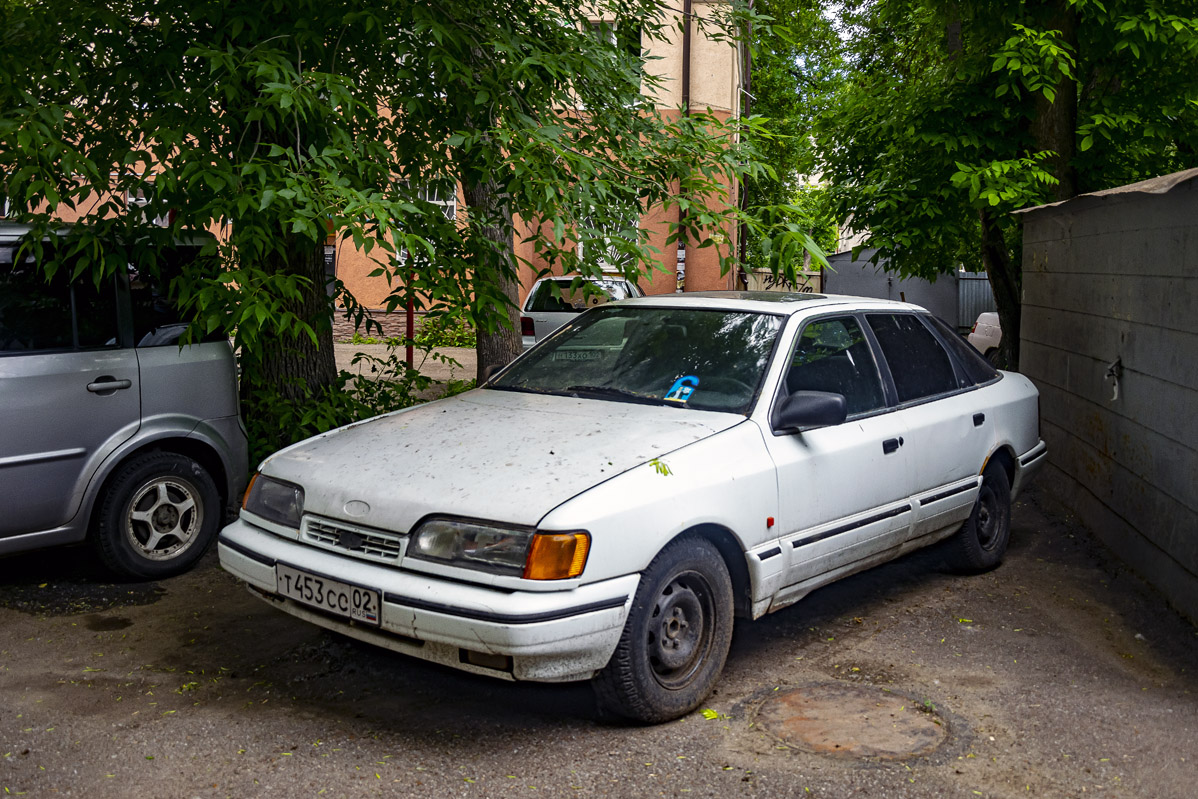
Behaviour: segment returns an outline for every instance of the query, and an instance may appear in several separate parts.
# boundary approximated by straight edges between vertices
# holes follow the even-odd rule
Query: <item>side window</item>
[[[806,325],[797,342],[785,383],[788,393],[800,390],[831,392],[845,395],[849,415],[881,409],[885,403],[880,377],[865,336],[857,321],[850,317],[817,320]]]
[[[180,245],[160,253],[152,269],[140,269],[131,266],[129,271],[131,300],[134,328],[134,342],[137,347],[178,346],[179,340],[189,324],[168,296],[171,282],[182,273],[183,268],[195,260],[199,251],[198,247]],[[203,340],[217,340],[221,337],[219,331]]]
[[[936,316],[924,317],[940,332],[942,340],[955,357],[963,372],[961,386],[985,383],[999,376],[998,372],[979,352],[945,322]]]
[[[958,388],[953,366],[948,354],[932,333],[912,314],[870,314],[866,318],[879,343],[894,380],[900,403],[953,391]]]
[[[69,279],[70,267],[64,264],[49,282],[31,258],[15,259],[16,246],[0,247],[0,351],[11,353],[118,347],[115,285],[112,280],[105,281],[98,290],[86,276],[72,285]]]

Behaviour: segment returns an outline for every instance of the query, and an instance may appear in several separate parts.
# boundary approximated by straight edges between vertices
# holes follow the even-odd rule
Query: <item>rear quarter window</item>
[[[962,385],[974,385],[988,382],[998,377],[998,371],[973,347],[944,321],[934,316],[927,316],[927,320],[939,333],[942,340],[954,357],[963,374]]]

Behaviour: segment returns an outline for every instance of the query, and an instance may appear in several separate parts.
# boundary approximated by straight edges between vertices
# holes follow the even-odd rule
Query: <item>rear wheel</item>
[[[624,631],[611,661],[593,682],[600,707],[606,713],[645,723],[665,722],[693,711],[710,694],[720,674],[728,652],[733,624],[733,593],[727,567],[714,545],[703,539],[690,537],[675,541],[659,554],[642,576]]]
[[[115,473],[99,506],[94,543],[105,565],[118,574],[136,579],[158,579],[173,576],[189,569],[204,553],[216,535],[220,520],[220,498],[213,479],[202,466],[186,456],[167,452],[153,452],[134,458]]]
[[[1009,541],[1011,516],[1009,479],[1002,465],[992,460],[984,470],[982,483],[976,503],[968,520],[949,542],[948,554],[951,565],[959,570],[967,572],[982,572],[995,567],[1001,563]]]

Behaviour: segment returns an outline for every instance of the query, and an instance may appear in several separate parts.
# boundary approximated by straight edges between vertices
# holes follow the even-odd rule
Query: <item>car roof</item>
[[[24,224],[7,221],[0,221],[0,242],[15,243],[33,231],[31,226]],[[202,230],[184,230],[173,241],[174,246],[202,246],[209,241],[215,238],[210,232]],[[75,226],[69,223],[65,223],[57,226],[51,232],[53,236],[66,237]]]
[[[575,275],[569,275],[565,276],[550,276],[539,278],[536,282],[537,284],[545,282],[571,283],[576,280],[592,282],[631,282],[625,276],[618,275],[583,276]]]
[[[790,315],[841,308],[845,310],[879,310],[926,311],[922,307],[908,303],[846,295],[822,294],[790,292],[748,291],[708,291],[702,292],[672,293],[620,300],[620,306],[685,307],[708,309],[733,310]]]

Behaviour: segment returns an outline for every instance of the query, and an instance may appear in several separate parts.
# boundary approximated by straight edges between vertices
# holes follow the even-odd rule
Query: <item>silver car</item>
[[[522,309],[521,322],[524,350],[528,348],[573,319],[584,310],[612,301],[644,296],[643,292],[633,283],[620,277],[587,278],[575,277],[550,277],[540,279],[532,286]],[[583,283],[591,284],[598,290],[589,290]]]
[[[236,504],[247,475],[247,440],[238,412],[236,365],[229,344],[224,338],[180,347],[179,338],[185,326],[166,300],[163,286],[194,246],[180,245],[165,253],[153,279],[126,268],[97,286],[89,279],[70,281],[70,268],[60,268],[49,282],[20,242],[29,229],[0,223],[0,509],[0,555],[55,545],[89,541],[108,568],[123,576],[149,580],[174,575],[192,566],[211,544],[231,504]]]

